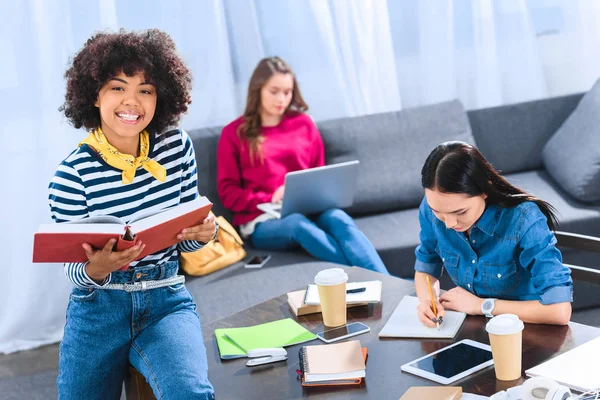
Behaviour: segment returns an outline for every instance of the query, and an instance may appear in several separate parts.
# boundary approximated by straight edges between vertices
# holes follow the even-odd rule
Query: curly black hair
[[[65,102],[59,109],[69,120],[75,128],[85,127],[88,131],[99,127],[101,122],[99,110],[94,104],[102,87],[111,79],[122,72],[128,76],[132,76],[140,72],[144,74],[147,81],[155,85],[157,93],[157,103],[154,117],[146,129],[149,133],[156,134],[176,125],[182,114],[186,112],[191,101],[190,95],[192,80],[191,73],[177,53],[174,42],[168,34],[156,29],[137,32],[128,32],[122,29],[116,33],[100,32],[91,37],[73,59],[72,64],[65,73],[67,84]]]

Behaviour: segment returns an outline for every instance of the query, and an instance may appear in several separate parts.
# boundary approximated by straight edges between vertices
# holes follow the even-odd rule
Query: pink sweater
[[[233,224],[237,226],[250,222],[263,212],[255,207],[261,203],[270,202],[273,194],[277,188],[284,184],[286,173],[324,165],[324,148],[322,139],[318,130],[311,118],[307,114],[288,113],[277,126],[263,128],[264,141],[262,145],[264,160],[263,165],[257,157],[251,165],[247,142],[241,142],[236,131],[243,121],[242,116],[224,127],[218,144],[217,163],[217,186],[219,196],[225,207],[234,212]]]

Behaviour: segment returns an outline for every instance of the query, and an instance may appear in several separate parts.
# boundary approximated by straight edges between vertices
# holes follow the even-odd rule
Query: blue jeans
[[[192,296],[183,284],[127,293],[121,290],[89,289],[73,288],[68,305],[63,340],[60,346],[58,386],[59,399],[120,399],[123,380],[130,362],[150,384],[157,399],[213,399],[213,389],[207,377],[207,362],[200,322]],[[148,266],[113,272],[111,283],[122,283],[162,279],[177,275],[178,262],[171,262],[161,266]]]
[[[257,224],[250,239],[254,247],[269,250],[285,250],[300,246],[313,256],[319,259],[344,265],[357,266],[385,274],[389,274],[381,259],[372,244],[356,225],[353,219],[341,209],[330,209],[317,217],[314,221],[301,214],[292,214],[280,219],[270,220]]]

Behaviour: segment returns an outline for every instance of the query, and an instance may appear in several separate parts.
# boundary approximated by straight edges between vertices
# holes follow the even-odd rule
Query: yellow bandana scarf
[[[135,179],[136,170],[141,167],[148,171],[154,177],[163,183],[166,178],[166,169],[157,162],[148,157],[149,149],[149,136],[148,132],[144,131],[140,134],[140,156],[136,158],[132,155],[124,154],[120,152],[108,142],[101,128],[98,127],[96,130],[92,131],[86,139],[79,143],[79,146],[86,144],[95,149],[98,155],[109,165],[122,171],[122,184],[130,184]]]

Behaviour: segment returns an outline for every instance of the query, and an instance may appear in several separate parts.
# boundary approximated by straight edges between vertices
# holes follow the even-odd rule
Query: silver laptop
[[[280,204],[264,203],[257,205],[260,210],[277,218],[281,218],[294,213],[298,213],[306,215],[321,213],[332,208],[344,208],[352,205],[354,198],[357,180],[359,160],[346,162],[286,173],[284,201]]]

